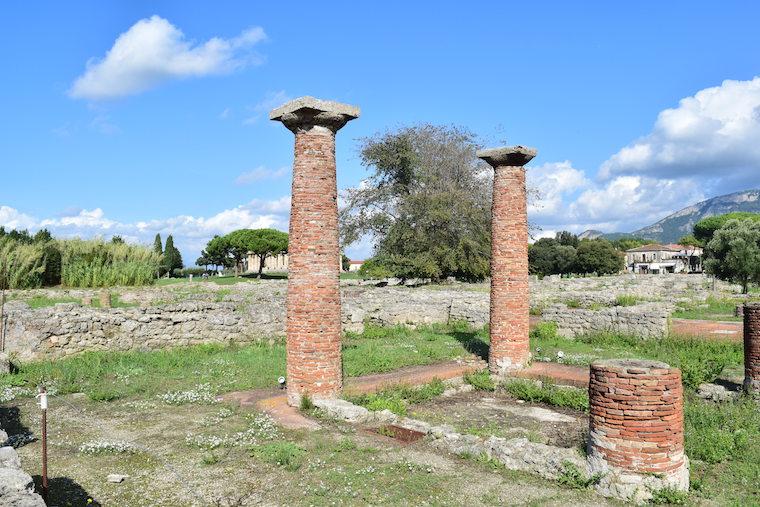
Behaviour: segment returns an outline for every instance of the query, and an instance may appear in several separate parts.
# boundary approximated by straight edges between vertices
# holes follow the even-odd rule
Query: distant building
[[[355,272],[359,271],[359,270],[365,261],[363,260],[351,260],[350,262],[348,271],[351,272]]]
[[[634,248],[626,251],[626,270],[633,273],[650,274],[679,273],[693,273],[702,271],[702,261],[703,249],[699,247],[674,244],[649,244]]]
[[[263,272],[288,272],[288,253],[283,253],[273,256],[267,257],[264,264]],[[248,257],[244,262],[245,266],[244,270],[248,273],[257,273],[259,270],[259,257],[253,253],[249,253]],[[349,271],[358,271],[364,261],[351,261]]]

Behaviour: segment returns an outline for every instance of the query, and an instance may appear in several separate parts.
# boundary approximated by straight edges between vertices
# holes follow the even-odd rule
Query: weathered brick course
[[[684,454],[683,419],[683,392],[680,371],[661,362],[634,360],[608,360],[593,362],[590,371],[589,396],[590,406],[588,456],[591,472],[606,474],[601,484],[605,492],[630,500],[637,495],[646,495],[656,488],[669,487],[683,490],[688,489],[688,460]],[[630,486],[638,483],[643,487],[640,492]]]
[[[295,141],[289,239],[289,270],[286,312],[287,386],[289,403],[297,405],[304,394],[317,398],[332,398],[338,395],[342,387],[341,337],[341,306],[339,282],[339,254],[335,143],[335,134],[345,123],[358,116],[358,110],[349,106],[322,101],[306,97],[294,101],[273,111],[270,118],[284,123],[295,135]]]
[[[527,207],[524,165],[536,155],[535,150],[521,147],[480,150],[477,154],[494,168],[492,214],[491,283],[490,314],[490,339],[489,368],[493,374],[503,374],[522,367],[530,360],[529,333],[529,309],[530,303],[529,288]]]
[[[745,372],[744,387],[747,392],[751,392],[760,393],[760,304],[756,303],[746,304],[744,308],[744,354]]]

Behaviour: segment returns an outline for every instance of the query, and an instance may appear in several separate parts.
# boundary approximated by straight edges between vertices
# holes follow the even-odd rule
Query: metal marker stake
[[[48,499],[48,485],[47,462],[47,419],[48,399],[45,385],[39,387],[39,404],[42,411],[42,495],[41,495],[46,504]]]

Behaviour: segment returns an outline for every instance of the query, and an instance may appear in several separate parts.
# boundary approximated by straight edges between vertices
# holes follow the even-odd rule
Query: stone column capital
[[[318,99],[307,96],[295,99],[271,111],[269,115],[270,120],[282,122],[288,129],[295,133],[301,130],[309,130],[314,127],[322,127],[331,130],[334,134],[348,122],[359,117],[361,111],[358,107],[346,104]]]
[[[502,147],[479,150],[475,153],[477,157],[485,161],[494,168],[505,166],[521,167],[531,161],[537,154],[537,150],[534,148],[519,146],[513,146],[509,147]]]

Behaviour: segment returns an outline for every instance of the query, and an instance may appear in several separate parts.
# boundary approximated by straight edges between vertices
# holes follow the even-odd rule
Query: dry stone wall
[[[140,306],[105,310],[75,303],[69,303],[33,310],[17,299],[24,297],[72,298],[79,300],[89,297],[96,299],[97,291],[49,289],[23,292],[13,291],[6,307],[6,351],[24,360],[46,357],[59,357],[94,349],[127,350],[145,350],[200,343],[245,343],[281,337],[285,335],[285,298],[288,284],[283,279],[223,286],[212,283],[185,283],[174,286],[115,290],[121,302]],[[570,337],[587,332],[613,330],[646,337],[660,336],[667,331],[667,319],[672,309],[670,298],[707,296],[707,279],[699,276],[624,276],[616,277],[532,281],[531,300],[535,303],[546,302],[542,319],[557,322],[561,334]],[[352,285],[341,287],[343,330],[361,331],[366,323],[382,325],[419,325],[462,321],[479,328],[489,322],[489,297],[487,284],[458,284],[424,287]],[[566,297],[577,299],[580,295],[610,304],[620,294],[649,295],[660,300],[627,307],[603,306],[597,309],[570,308],[557,302]]]

